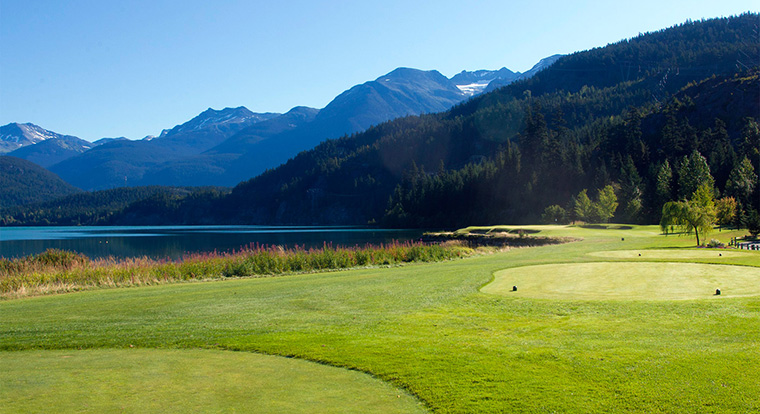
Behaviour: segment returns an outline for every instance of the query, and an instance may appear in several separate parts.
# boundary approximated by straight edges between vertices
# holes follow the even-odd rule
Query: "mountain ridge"
[[[132,185],[139,185],[144,174],[151,167],[170,161],[196,155],[211,148],[248,126],[266,119],[273,118],[276,114],[256,114],[243,107],[218,110],[209,109],[188,121],[162,132],[160,136],[146,140],[112,140],[79,155],[50,166],[50,170],[76,186],[89,190],[97,190]]]
[[[164,130],[157,136],[147,136],[141,140],[103,139],[83,150],[65,151],[61,145],[48,144],[18,153],[21,157],[38,162],[66,180],[82,188],[93,190],[129,185],[216,185],[231,186],[284,162],[301,151],[308,150],[325,140],[355,133],[389,120],[405,116],[444,111],[482,91],[485,76],[489,81],[515,75],[506,68],[494,71],[461,72],[450,79],[437,71],[400,67],[373,80],[352,87],[338,95],[322,109],[295,107],[285,114],[271,113],[254,113],[242,106],[217,110],[209,108],[186,122]],[[454,80],[479,78],[477,87],[462,88]]]
[[[374,125],[362,132],[328,140],[278,166],[237,185],[229,194],[150,200],[141,204],[140,211],[158,224],[379,224],[397,227],[445,227],[502,222],[534,222],[541,219],[541,210],[550,207],[573,215],[572,200],[581,190],[595,191],[612,184],[620,201],[616,219],[629,223],[656,222],[663,203],[681,196],[684,158],[703,159],[714,176],[717,191],[743,201],[743,214],[760,208],[760,191],[728,182],[742,164],[745,171],[760,171],[760,128],[755,118],[760,111],[760,67],[740,71],[734,56],[760,55],[760,45],[741,41],[755,31],[758,14],[747,13],[739,16],[684,23],[668,29],[562,57],[531,77],[463,101],[444,112],[404,117]],[[245,163],[268,154],[253,150],[277,143],[270,139],[257,142],[249,153],[230,162]],[[743,179],[758,181],[757,174],[743,172]],[[117,215],[114,222],[129,224]],[[671,177],[661,184],[660,176]]]
[[[178,160],[154,168],[140,184],[144,185],[216,185],[231,186],[281,164],[301,151],[309,150],[324,140],[349,135],[390,120],[406,116],[443,111],[470,98],[473,94],[462,91],[455,83],[437,71],[400,67],[375,79],[352,87],[337,96],[323,108],[317,111],[313,118],[295,127],[265,136],[253,134],[249,131],[242,131],[218,146],[192,159]],[[496,71],[483,71],[491,73],[512,74],[507,68]],[[170,177],[181,181],[170,181],[163,177]]]
[[[69,142],[79,142],[84,146],[92,147],[92,144],[75,136],[65,135],[50,131],[32,123],[10,123],[0,127],[0,154],[7,153],[28,146],[37,144],[52,139],[57,139]]]

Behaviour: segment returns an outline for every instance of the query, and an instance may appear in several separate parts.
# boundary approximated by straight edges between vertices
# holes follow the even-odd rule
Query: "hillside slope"
[[[80,192],[82,191],[65,182],[60,177],[29,161],[10,156],[0,156],[0,205],[4,208],[51,200],[63,196]]]
[[[215,147],[197,156],[169,162],[151,169],[142,180],[140,184],[209,185],[233,185],[257,175],[270,168],[275,168],[300,152],[311,149],[323,141],[362,131],[371,126],[402,116],[444,111],[468,97],[451,81],[436,71],[424,71],[407,68],[400,68],[374,80],[353,87],[337,96],[322,110],[297,107],[281,117],[240,131]]]
[[[185,123],[164,131],[159,137],[139,141],[117,140],[107,142],[87,152],[54,165],[49,168],[69,182],[88,190],[97,190],[122,186],[140,185],[144,174],[151,168],[171,160],[176,160],[196,155],[213,147],[246,127],[280,115],[270,113],[262,114],[254,113],[243,107],[218,110],[209,109]]]
[[[474,98],[445,113],[406,118],[383,124],[360,134],[327,142],[280,167],[237,186],[227,199],[220,220],[257,223],[363,223],[382,220],[388,225],[413,226],[533,221],[551,204],[566,205],[583,187],[592,191],[612,182],[621,185],[621,204],[640,203],[638,211],[625,213],[623,206],[617,217],[637,221],[658,220],[658,201],[654,194],[655,169],[666,161],[674,168],[695,149],[711,159],[713,171],[731,171],[745,156],[750,158],[758,171],[757,157],[752,158],[752,137],[743,132],[755,124],[744,118],[758,116],[758,73],[737,72],[736,56],[758,56],[760,45],[742,41],[755,31],[757,14],[746,14],[738,17],[691,22],[600,48],[564,57],[532,78]],[[710,155],[715,147],[727,143],[726,154]],[[678,180],[674,176],[670,191],[677,195]],[[724,191],[725,181],[716,181],[719,190]]]

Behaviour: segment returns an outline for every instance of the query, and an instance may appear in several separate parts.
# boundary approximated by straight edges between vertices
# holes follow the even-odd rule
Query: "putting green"
[[[185,413],[220,412],[298,413],[388,412],[403,413],[427,412],[415,398],[391,385],[362,373],[295,359],[240,352],[205,350],[168,350],[128,349],[127,350],[39,351],[0,352],[0,412],[85,412],[89,413],[122,412],[158,413],[171,412]]]
[[[655,259],[668,259],[672,260],[679,259],[718,259],[736,257],[743,257],[748,254],[753,254],[753,252],[747,251],[728,250],[718,249],[699,249],[694,248],[690,249],[656,249],[601,251],[587,253],[591,256],[609,258],[632,259],[650,260]]]
[[[603,300],[607,299],[662,300],[697,299],[751,296],[760,295],[760,268],[720,265],[688,263],[599,262],[593,263],[536,265],[503,270],[496,273],[494,281],[480,289],[485,293],[522,297],[573,300]],[[717,288],[721,289],[721,296],[714,295]],[[513,286],[517,286],[517,291],[512,291]]]

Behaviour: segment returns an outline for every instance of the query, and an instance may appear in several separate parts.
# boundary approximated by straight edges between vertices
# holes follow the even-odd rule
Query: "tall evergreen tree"
[[[707,159],[714,177],[719,184],[725,182],[731,170],[736,162],[736,154],[731,144],[731,141],[727,131],[725,122],[717,117],[714,122],[714,127],[705,131],[703,135],[702,144],[702,153],[707,154]]]
[[[659,167],[657,170],[655,182],[655,203],[658,210],[668,201],[672,200],[673,194],[673,173],[669,163],[666,159]]]
[[[527,159],[534,163],[541,169],[548,163],[548,155],[547,150],[549,146],[550,133],[544,116],[539,105],[534,105],[528,113],[525,120],[526,127],[520,141],[523,152]]]
[[[634,159],[637,164],[642,165],[648,161],[648,150],[646,145],[642,139],[642,132],[641,128],[642,114],[639,108],[633,107],[627,113],[624,123],[624,147],[625,153],[629,154]]]
[[[760,127],[754,118],[749,117],[745,119],[745,125],[742,131],[742,141],[740,147],[741,156],[748,158],[752,163],[756,171],[760,171]]]
[[[631,156],[629,155],[621,168],[620,181],[620,203],[623,207],[623,215],[622,219],[627,222],[635,223],[639,222],[643,207],[643,186],[642,179],[638,172]]]
[[[731,172],[725,186],[726,194],[735,198],[740,203],[745,206],[750,206],[751,202],[750,198],[756,187],[758,180],[758,176],[755,172],[753,165],[746,156]]]
[[[714,180],[710,172],[710,168],[705,158],[698,151],[694,150],[690,156],[683,158],[679,165],[678,172],[678,184],[679,188],[678,193],[680,199],[685,199],[691,196],[701,185],[706,184],[710,186],[710,188],[714,187]]]

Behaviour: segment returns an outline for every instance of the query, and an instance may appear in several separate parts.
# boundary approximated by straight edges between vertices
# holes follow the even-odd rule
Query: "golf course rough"
[[[760,296],[760,268],[740,266],[692,263],[645,262],[590,262],[592,263],[551,264],[519,267],[496,272],[493,282],[483,287],[481,291],[485,293],[527,298],[569,300],[666,300],[717,299],[716,289],[722,290],[719,298]],[[519,288],[513,292],[513,286]]]

